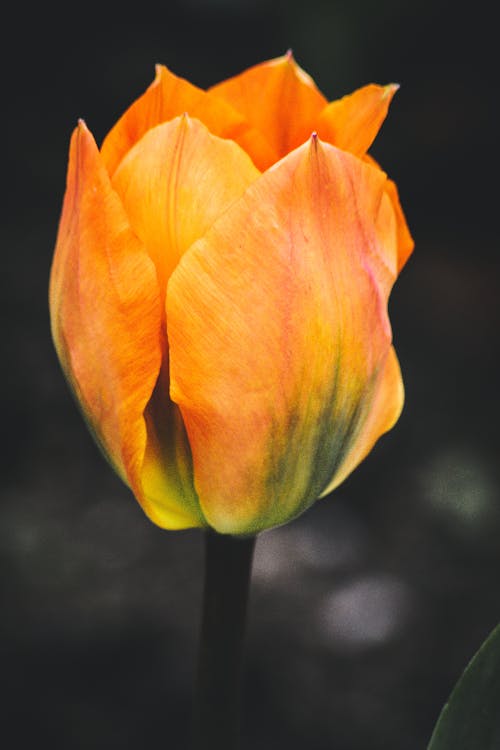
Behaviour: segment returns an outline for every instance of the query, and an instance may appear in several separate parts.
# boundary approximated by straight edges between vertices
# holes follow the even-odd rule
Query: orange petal
[[[252,67],[240,74],[211,88],[210,91],[223,99],[244,115],[250,124],[262,133],[279,158],[306,141],[314,130],[317,117],[328,102],[316,87],[313,81],[296,63],[290,53],[282,57],[271,60]]]
[[[220,532],[245,534],[282,523],[304,510],[318,497],[357,446],[356,440],[369,416],[377,376],[386,359],[391,337],[386,308],[386,291],[381,289],[373,268],[374,247],[380,242],[376,224],[385,185],[385,175],[345,152],[313,139],[261,176],[217,222],[208,233],[185,254],[170,280],[167,293],[167,315],[171,362],[171,398],[180,405],[193,454],[195,482],[203,512],[209,523]]]
[[[193,474],[191,453],[186,433],[178,407],[169,397],[168,354],[162,366],[155,389],[145,411],[145,418],[147,429],[147,442],[144,459],[141,469],[141,483],[143,495],[147,500],[146,512],[157,525],[170,530],[207,525],[201,512],[197,495],[193,483]]]
[[[362,155],[368,150],[375,138],[387,114],[390,103],[399,86],[395,83],[384,86],[370,84],[338,100],[332,102],[325,107],[317,119],[316,128],[319,137],[342,149],[357,155]]]
[[[400,202],[397,186],[392,180],[388,179],[385,186],[386,199],[385,203],[390,202],[392,209],[392,219],[388,219],[389,215],[389,211],[385,208],[386,223],[389,220],[393,225],[393,230],[395,233],[395,247],[388,251],[393,260],[391,262],[397,275],[407,261],[413,250],[414,246],[414,242],[409,230]],[[377,162],[369,154],[365,154],[362,160],[378,169],[381,169]],[[384,223],[381,216],[381,224]]]
[[[414,242],[409,230],[400,202],[396,184],[391,180],[387,180],[386,187],[386,193],[391,201],[394,212],[396,222],[397,240],[397,269],[398,273],[406,263],[414,248]]]
[[[67,186],[51,275],[50,303],[53,337],[62,366],[98,442],[124,481],[130,485],[147,513],[155,520],[159,512],[143,491],[141,476],[148,437],[143,414],[155,386],[161,363],[160,327],[161,321],[161,303],[155,269],[142,244],[131,230],[123,207],[110,182],[91,134],[82,122],[74,133],[71,142]],[[174,525],[183,517],[184,525],[198,525],[196,518],[187,517],[181,505],[170,509],[168,496],[161,511],[163,519],[171,513]]]
[[[183,116],[149,130],[123,159],[113,178],[113,186],[121,197],[133,230],[145,245],[157,269],[163,300],[167,281],[183,253],[194,241],[203,236],[216,219],[260,174],[248,156],[236,143],[213,136],[200,121]]]
[[[102,157],[110,175],[114,173],[121,160],[131,148],[149,129],[185,113],[200,119],[212,133],[221,137],[241,141],[243,147],[250,145],[253,150],[251,155],[257,165],[261,163],[265,164],[274,159],[274,155],[260,135],[252,130],[243,116],[226,103],[170,72],[165,66],[156,65],[156,78],[144,94],[135,101],[106,136],[101,149]]]

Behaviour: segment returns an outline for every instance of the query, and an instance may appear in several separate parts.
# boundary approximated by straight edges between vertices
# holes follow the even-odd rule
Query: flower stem
[[[239,744],[241,690],[246,612],[253,554],[256,537],[238,538],[207,531],[206,539],[205,576],[203,610],[199,650],[197,684],[195,697],[194,718],[193,750],[236,750]]]

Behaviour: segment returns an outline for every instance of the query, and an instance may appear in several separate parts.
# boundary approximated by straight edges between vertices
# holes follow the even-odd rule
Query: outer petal
[[[154,267],[142,244],[131,230],[121,202],[112,187],[91,134],[82,122],[74,132],[71,143],[67,187],[51,275],[50,302],[53,337],[62,366],[97,440],[122,478],[131,486],[147,513],[155,520],[159,512],[144,491],[141,475],[148,437],[143,413],[152,393],[160,370],[161,358],[160,330],[161,314],[160,296]],[[167,497],[162,516],[170,516],[174,525],[196,525],[197,521],[174,501],[170,509]]]
[[[312,80],[296,63],[290,53],[282,57],[262,63],[248,69],[241,74],[211,88],[210,91],[223,99],[244,115],[251,124],[262,133],[279,158],[306,141],[314,130],[317,117],[328,102],[317,88]]]
[[[194,241],[202,237],[222,212],[228,208],[260,174],[248,156],[236,143],[213,136],[201,122],[184,115],[149,130],[123,159],[113,178],[113,185],[121,197],[133,229],[145,245],[156,266],[163,300],[167,280],[184,252]]]
[[[368,150],[375,138],[387,114],[390,103],[399,86],[395,83],[384,86],[370,84],[338,100],[332,102],[326,106],[317,118],[316,129],[320,138],[356,155],[363,155]]]
[[[368,419],[390,345],[390,329],[386,314],[386,292],[381,290],[374,267],[380,241],[376,223],[384,192],[385,176],[349,154],[314,140],[293,152],[253,184],[245,194],[183,258],[170,280],[167,295],[167,314],[171,359],[171,395],[181,408],[193,453],[195,481],[203,511],[210,524],[223,533],[248,533],[282,523],[301,512],[317,498],[353,452],[359,451],[356,441]]]
[[[216,135],[241,142],[242,148],[251,147],[251,155],[257,165],[268,166],[276,157],[261,135],[253,130],[243,116],[228,104],[217,97],[213,96],[170,72],[165,66],[156,65],[156,79],[142,96],[133,103],[112,129],[103,142],[101,151],[102,157],[110,175],[112,175],[123,157],[131,148],[149,129],[185,113],[198,118]]]

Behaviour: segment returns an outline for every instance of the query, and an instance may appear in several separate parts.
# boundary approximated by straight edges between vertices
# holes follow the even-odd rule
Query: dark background
[[[99,455],[69,395],[50,342],[46,297],[48,276],[64,187],[69,136],[78,117],[84,117],[99,142],[123,110],[152,80],[156,61],[204,87],[290,48],[329,98],[336,98],[366,83],[397,81],[402,85],[372,152],[398,183],[417,250],[396,285],[390,305],[396,346],[405,378],[407,402],[401,421],[336,493],[287,526],[261,535],[258,541],[249,621],[243,750],[424,750],[441,708],[464,665],[499,619],[500,511],[498,456],[498,185],[494,163],[499,125],[495,74],[496,26],[480,2],[461,8],[440,2],[401,3],[396,0],[310,1],[268,4],[263,1],[190,0],[159,4],[14,7],[3,20],[3,176],[5,217],[2,223],[3,383],[3,483],[0,507],[1,673],[0,731],[3,746],[14,749],[115,750],[185,747],[195,658],[202,575],[202,534],[198,531],[164,533],[151,524]]]

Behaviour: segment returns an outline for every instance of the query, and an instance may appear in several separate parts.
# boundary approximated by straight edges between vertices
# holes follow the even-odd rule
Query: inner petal
[[[384,86],[369,84],[342,98],[334,101],[327,105],[319,115],[317,122],[316,129],[320,138],[342,149],[359,156],[364,155],[373,142],[387,114],[390,103],[399,86],[395,83]]]
[[[185,251],[193,242],[202,237],[213,223],[245,190],[260,174],[249,157],[236,143],[213,136],[201,122],[184,115],[149,130],[124,158],[113,178],[113,186],[121,197],[133,230],[145,245],[156,267],[163,299],[167,281]]]
[[[280,158],[306,141],[314,130],[316,118],[326,105],[327,101],[315,85],[313,81],[297,64],[290,53],[282,57],[262,63],[252,67],[240,74],[211,88],[210,92],[221,98],[243,114],[250,124],[260,131]]]

